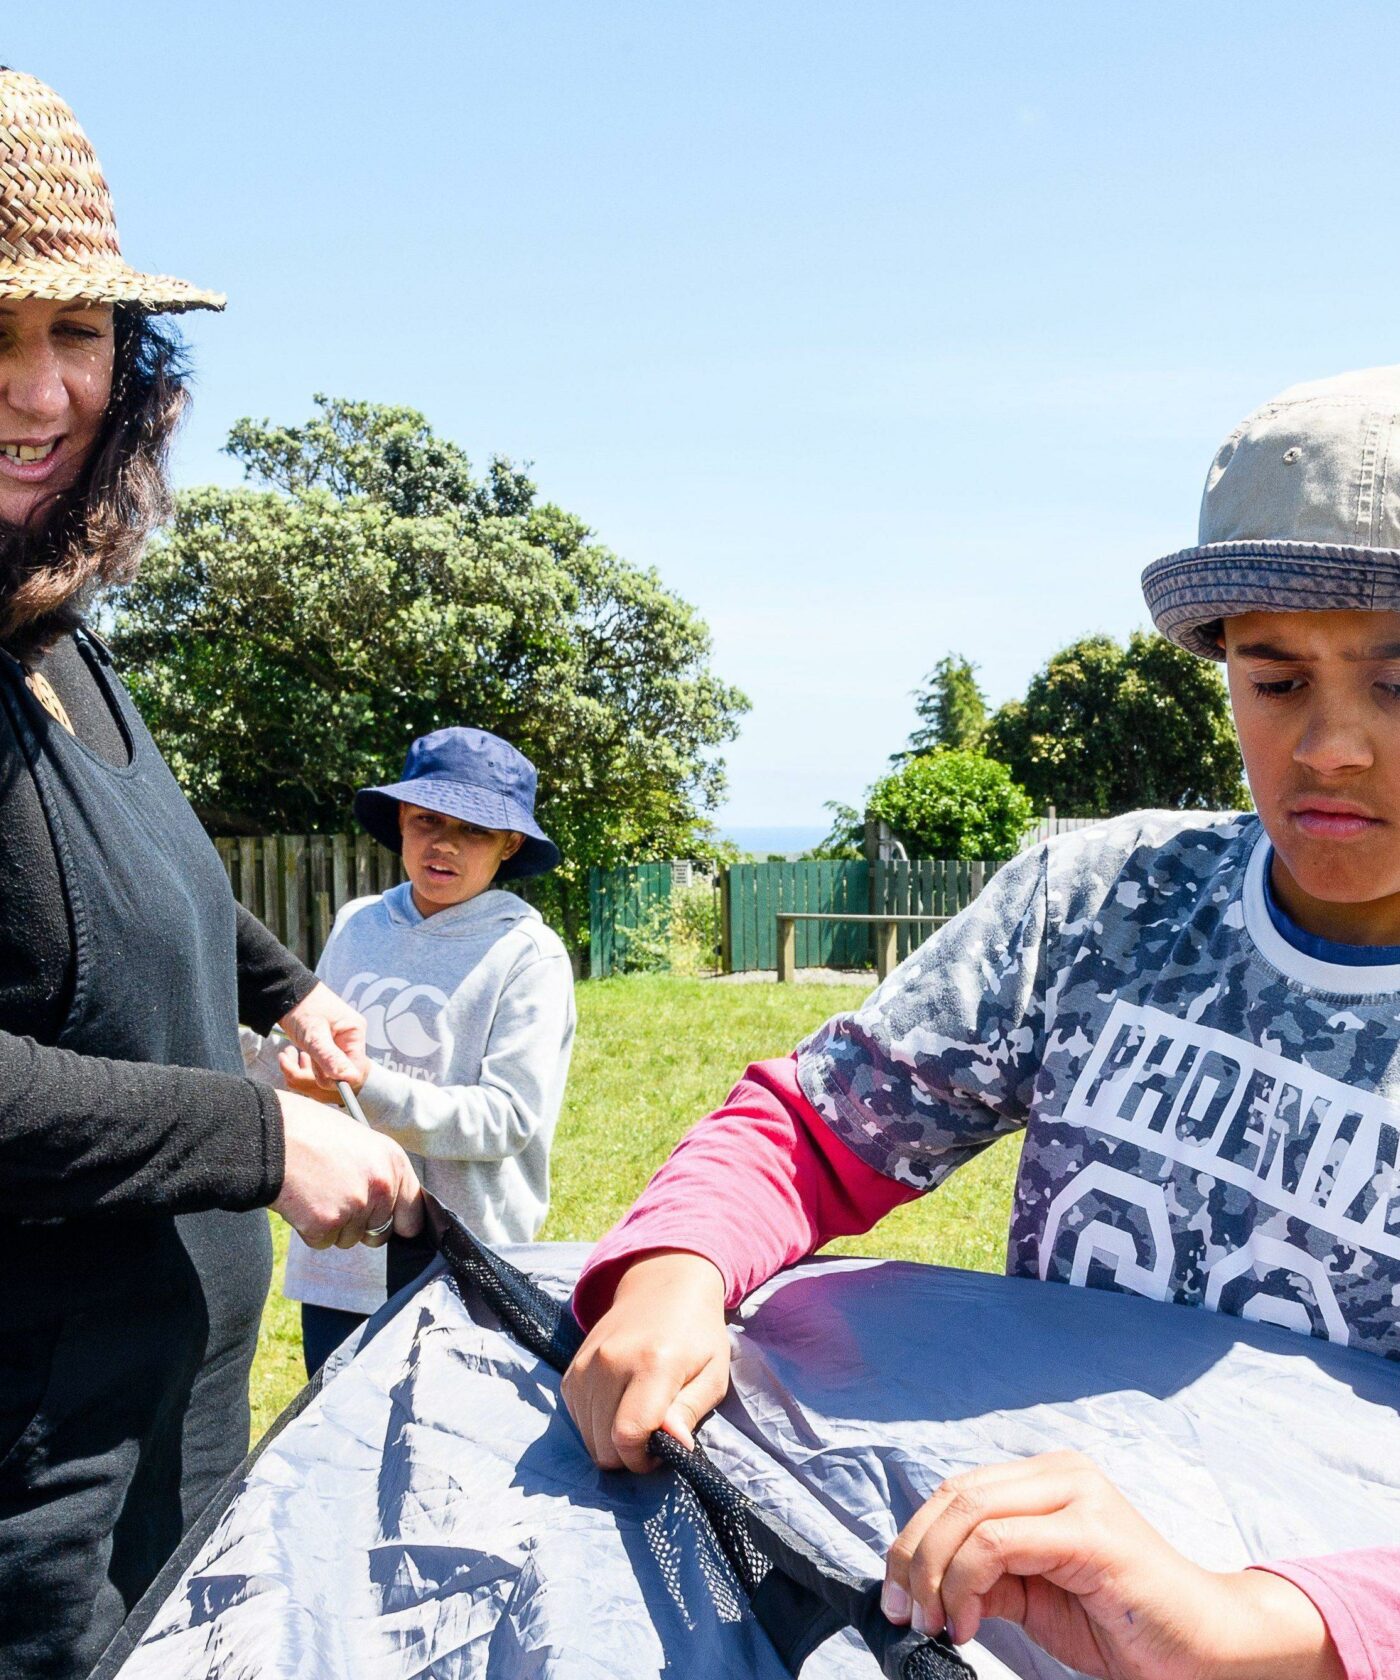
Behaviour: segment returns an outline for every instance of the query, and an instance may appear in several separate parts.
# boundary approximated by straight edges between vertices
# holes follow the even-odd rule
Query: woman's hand
[[[889,1619],[932,1633],[945,1629],[959,1644],[973,1638],[986,1616],[1017,1622],[1037,1644],[1071,1667],[1104,1680],[1277,1680],[1344,1680],[1342,1667],[1321,1615],[1305,1594],[1284,1579],[1259,1570],[1220,1574],[1199,1567],[1174,1550],[1131,1506],[1089,1459],[1075,1453],[1053,1453],[950,1477],[916,1514],[889,1550],[883,1602]]]
[[[323,1089],[331,1091],[337,1081],[345,1082],[358,1092],[364,1082],[368,1068],[365,1045],[366,1025],[364,1018],[321,981],[279,1023],[293,1045],[308,1057],[316,1079]]]
[[[405,1237],[416,1235],[423,1226],[421,1188],[408,1156],[396,1142],[334,1110],[290,1092],[277,1092],[284,1124],[285,1164],[282,1192],[272,1206],[312,1248],[352,1247],[361,1241],[375,1247],[387,1240],[388,1230],[369,1235],[392,1220],[392,1230]]]
[[[666,1251],[641,1257],[621,1276],[612,1305],[590,1333],[563,1378],[562,1396],[591,1456],[601,1468],[643,1471],[655,1466],[645,1447],[653,1431],[661,1426],[687,1446],[693,1446],[693,1428],[722,1400],[729,1383],[729,1341],[724,1319],[724,1281],[713,1263],[690,1252]]]

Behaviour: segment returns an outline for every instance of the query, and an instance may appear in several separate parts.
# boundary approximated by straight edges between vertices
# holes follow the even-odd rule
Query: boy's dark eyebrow
[[[1306,657],[1294,652],[1283,648],[1276,644],[1260,641],[1241,645],[1233,650],[1240,657],[1265,659],[1283,662],[1297,662]]]
[[[1259,658],[1281,662],[1303,663],[1308,662],[1312,656],[1285,648],[1269,642],[1254,642],[1241,645],[1233,651],[1239,656],[1249,658]],[[1344,660],[1354,662],[1369,660],[1387,660],[1400,659],[1400,641],[1379,644],[1371,648],[1362,650],[1347,649],[1339,656]]]

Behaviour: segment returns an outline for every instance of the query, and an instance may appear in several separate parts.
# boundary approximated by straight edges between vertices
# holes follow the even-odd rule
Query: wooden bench
[[[830,912],[778,912],[776,916],[778,964],[777,975],[779,982],[792,981],[796,970],[796,923],[817,921],[875,925],[876,930],[876,967],[878,979],[883,980],[897,964],[897,935],[899,926],[918,924],[932,928],[942,925],[953,918],[946,915],[898,913],[858,913],[834,911]]]

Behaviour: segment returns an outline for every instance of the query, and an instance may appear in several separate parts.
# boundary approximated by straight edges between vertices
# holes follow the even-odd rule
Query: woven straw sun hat
[[[1159,631],[1191,652],[1219,660],[1224,657],[1218,638],[1222,619],[1251,612],[1342,610],[1400,611],[1400,366],[1382,366],[1293,386],[1251,414],[1224,442],[1211,465],[1201,505],[1198,543],[1149,564],[1141,578],[1147,602]]]
[[[50,88],[30,74],[0,68],[0,299],[38,299],[136,305],[153,312],[224,308],[225,297],[169,276],[145,274],[130,267],[122,257],[109,190],[94,151],[70,107]]]

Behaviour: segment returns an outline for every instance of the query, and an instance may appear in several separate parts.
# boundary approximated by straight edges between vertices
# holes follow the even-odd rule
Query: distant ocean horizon
[[[756,826],[722,827],[720,833],[743,852],[765,857],[771,853],[786,855],[806,851],[823,839],[829,829],[822,825],[806,826]]]

